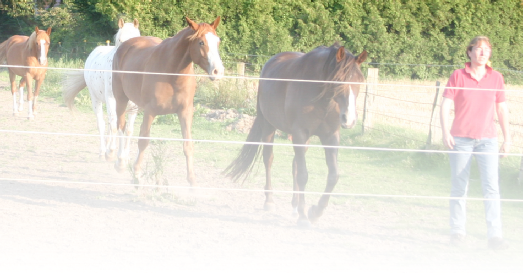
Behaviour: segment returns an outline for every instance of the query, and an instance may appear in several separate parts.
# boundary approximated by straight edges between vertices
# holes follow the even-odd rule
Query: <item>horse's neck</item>
[[[162,63],[166,65],[167,69],[177,72],[182,73],[192,74],[194,72],[193,63],[191,58],[189,48],[190,42],[185,36],[177,37],[177,36],[170,38],[159,45],[157,50],[162,51]]]

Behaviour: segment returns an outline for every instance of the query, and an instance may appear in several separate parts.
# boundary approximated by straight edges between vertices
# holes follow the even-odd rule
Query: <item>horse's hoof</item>
[[[299,216],[298,213],[297,208],[296,206],[293,210],[292,215],[293,218],[297,218]]]
[[[317,211],[317,207],[318,206],[314,205],[310,207],[308,211],[308,218],[311,223],[316,223],[318,221],[319,217],[316,212]]]
[[[274,202],[265,202],[264,205],[264,210],[267,211],[274,211],[275,207],[275,206]]]
[[[116,155],[115,151],[111,151],[110,153],[105,152],[105,160],[109,162],[112,162],[116,160]],[[102,154],[101,157],[103,156]]]
[[[298,227],[305,228],[309,228],[311,227],[311,223],[308,219],[304,218],[299,218],[297,222]]]
[[[114,168],[120,173],[124,173],[126,169],[126,162],[122,160],[117,160],[114,165]]]
[[[28,116],[28,120],[34,120],[35,118],[35,117],[33,114],[32,116]]]

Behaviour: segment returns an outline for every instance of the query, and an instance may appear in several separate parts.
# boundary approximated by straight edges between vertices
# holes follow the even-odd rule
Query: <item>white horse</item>
[[[66,104],[71,108],[74,104],[74,99],[79,92],[87,86],[90,94],[93,109],[96,115],[98,127],[100,135],[100,159],[104,158],[104,153],[107,161],[111,161],[115,159],[116,155],[117,136],[116,117],[116,104],[112,88],[112,69],[113,57],[120,44],[131,38],[140,36],[138,19],[134,19],[133,23],[124,23],[123,18],[118,21],[119,30],[115,36],[115,46],[98,46],[89,55],[85,63],[85,70],[81,71],[74,71],[66,73],[63,83],[63,97]],[[132,136],[134,121],[137,114],[138,108],[135,104],[129,101],[127,108],[128,120],[128,136]],[[102,103],[105,103],[108,115],[109,131],[107,141],[104,137],[105,133],[105,122],[103,116],[103,112]],[[128,150],[130,138],[126,143]]]

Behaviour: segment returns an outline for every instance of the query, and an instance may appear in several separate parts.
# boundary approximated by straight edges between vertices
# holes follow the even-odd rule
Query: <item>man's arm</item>
[[[447,147],[451,149],[452,149],[455,144],[454,139],[450,133],[450,129],[448,119],[450,111],[451,105],[453,104],[453,100],[449,99],[450,98],[443,97],[443,99],[441,103],[440,114],[440,121],[442,130],[443,144]]]
[[[508,153],[510,149],[511,141],[509,126],[509,114],[508,107],[506,103],[507,102],[499,102],[501,103],[496,103],[496,110],[498,118],[499,123],[504,137],[504,141],[500,149],[500,153]],[[505,155],[501,155],[501,157],[505,157]]]

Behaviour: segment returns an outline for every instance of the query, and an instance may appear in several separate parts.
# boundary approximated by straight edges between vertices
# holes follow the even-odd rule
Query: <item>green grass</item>
[[[340,193],[377,195],[438,196],[447,197],[450,192],[450,171],[447,155],[442,153],[392,152],[346,148],[339,151],[338,163],[340,174],[339,181],[334,191]],[[349,205],[356,210],[364,209],[373,213],[397,213],[401,223],[396,223],[397,229],[419,226],[427,230],[446,234],[448,225],[448,199],[366,197],[338,195],[331,198],[332,205]],[[246,97],[239,89],[234,88],[235,82],[219,84],[209,82],[201,84],[196,97],[196,107],[192,131],[193,138],[199,140],[244,141],[247,135],[225,130],[225,123],[209,122],[198,114],[205,113],[206,109],[203,105],[211,107],[236,106],[236,109],[247,108],[252,105],[235,105],[233,98]],[[393,148],[404,149],[444,149],[439,146],[426,147],[425,142],[428,134],[402,127],[390,125],[375,125],[375,129],[363,134],[359,123],[355,128],[341,131],[341,145],[351,147]],[[205,142],[195,142],[195,159],[199,164],[221,171],[234,159],[242,145]],[[273,188],[277,190],[292,190],[291,164],[294,154],[291,146],[274,146]],[[507,157],[500,162],[500,185],[503,199],[523,199],[523,187],[517,184],[520,157]],[[322,148],[313,148],[307,151],[307,164],[309,172],[309,179],[306,190],[320,192],[325,188],[327,169]],[[519,225],[523,223],[523,218],[521,214],[522,204],[518,202],[503,202],[503,214],[505,234],[510,239],[523,243]],[[482,201],[469,201],[468,206],[468,226],[469,234],[484,238],[486,230]],[[152,136],[158,137],[181,138],[180,126],[176,115],[158,116],[152,128]],[[42,95],[57,98],[61,98],[60,85],[60,76],[62,71],[49,70]],[[240,187],[252,189],[262,189],[265,183],[263,163],[259,161],[251,176]],[[469,197],[482,198],[482,193],[476,164],[472,163]],[[76,105],[81,111],[92,112],[88,93],[85,89],[80,95]],[[81,62],[57,60],[50,62],[50,66],[82,67]],[[181,143],[172,141],[166,144],[179,156],[183,156]],[[277,138],[275,142],[284,145],[291,144],[287,139]],[[308,196],[308,204],[316,203],[318,195]],[[281,199],[290,201],[290,194],[275,194]],[[139,115],[134,135],[138,135],[139,125],[143,118]],[[3,70],[0,74],[0,80],[7,81],[7,73]],[[236,89],[230,97],[223,95],[229,89]],[[319,144],[318,138],[313,137],[310,144]]]

